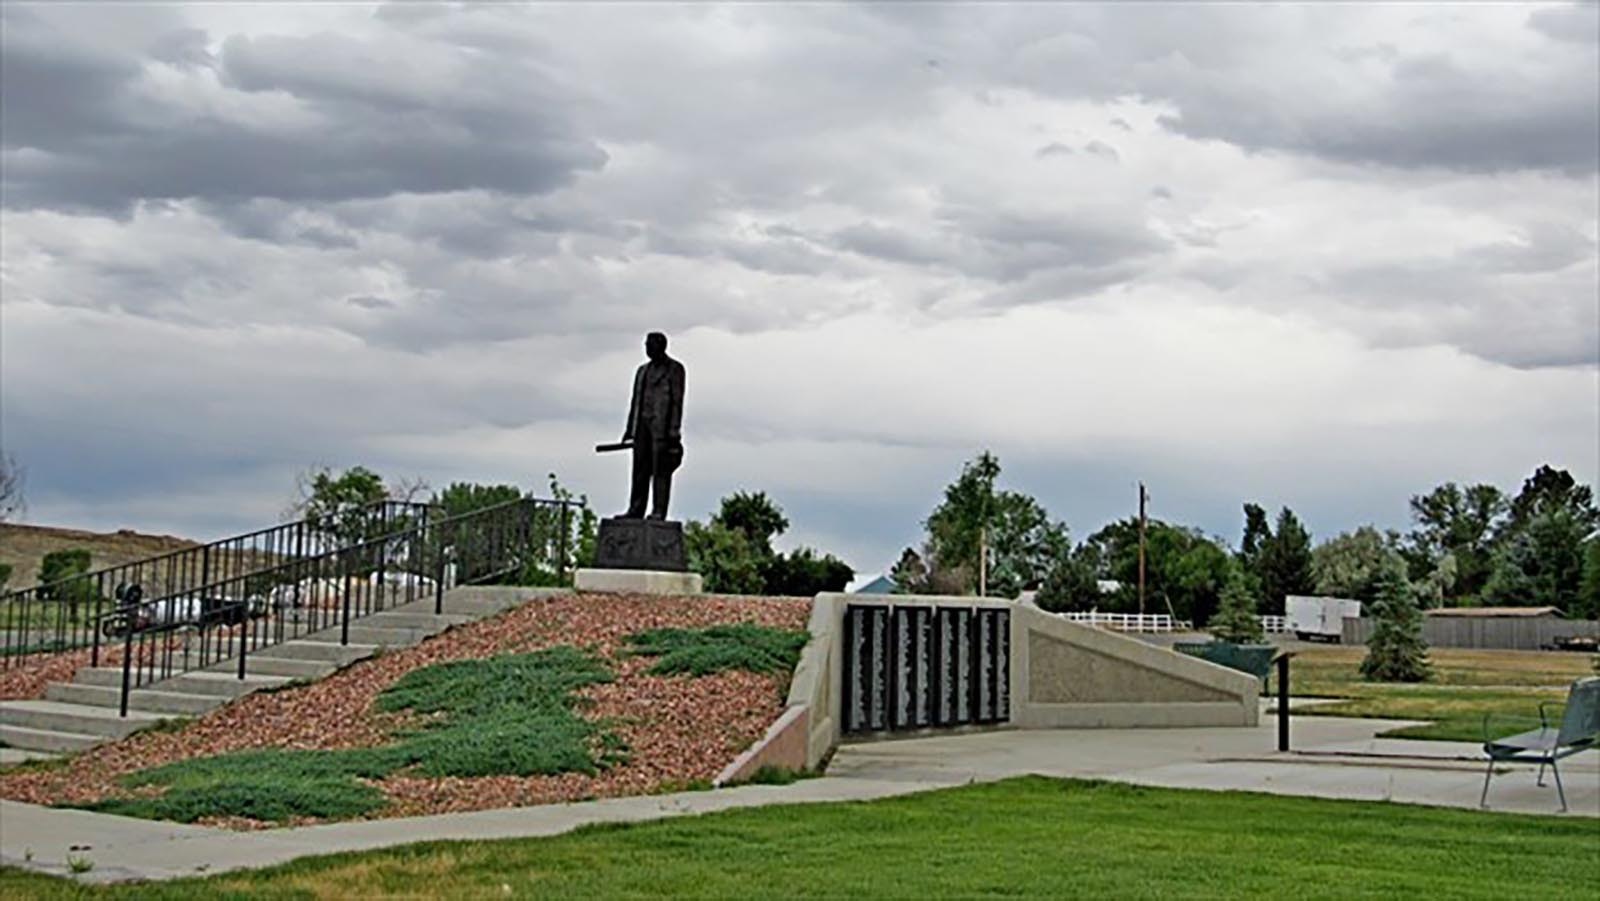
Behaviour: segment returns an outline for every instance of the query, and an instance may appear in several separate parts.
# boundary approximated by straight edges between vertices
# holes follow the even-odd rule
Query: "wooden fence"
[[[1600,635],[1600,620],[1570,620],[1551,617],[1524,618],[1510,617],[1424,617],[1423,636],[1428,645],[1436,647],[1520,650],[1538,650],[1560,637]],[[1368,617],[1343,619],[1342,642],[1347,645],[1364,645],[1372,633],[1373,620]]]

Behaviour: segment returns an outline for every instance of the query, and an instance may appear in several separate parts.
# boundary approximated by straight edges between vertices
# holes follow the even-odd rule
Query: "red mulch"
[[[433,779],[398,773],[376,783],[393,801],[375,817],[407,816],[649,793],[715,777],[740,751],[759,738],[780,712],[789,677],[728,672],[703,677],[646,675],[652,659],[625,656],[622,641],[628,634],[657,627],[700,627],[736,621],[803,630],[810,611],[808,599],[577,595],[530,603],[493,618],[462,626],[420,644],[359,662],[312,685],[247,696],[172,732],[141,733],[78,755],[59,768],[0,773],[0,797],[35,803],[82,803],[128,792],[114,781],[122,774],[179,760],[252,748],[331,749],[383,745],[399,718],[372,710],[374,697],[409,671],[436,663],[568,644],[590,649],[611,661],[617,680],[581,691],[594,703],[583,715],[607,720],[629,747],[629,762],[596,775],[516,776]],[[216,825],[249,829],[263,824],[231,821]]]
[[[44,698],[46,687],[53,682],[71,682],[79,669],[90,667],[93,649],[82,648],[69,651],[32,653],[11,658],[0,672],[0,700],[36,700]],[[99,665],[103,667],[120,667],[125,652],[123,643],[118,642],[101,646]],[[151,664],[160,658],[161,649],[156,643],[148,642],[137,646],[134,656],[136,662]]]

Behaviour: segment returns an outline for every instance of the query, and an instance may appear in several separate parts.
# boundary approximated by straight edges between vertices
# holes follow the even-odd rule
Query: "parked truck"
[[[1315,596],[1290,596],[1286,597],[1286,615],[1288,630],[1302,641],[1324,641],[1341,642],[1344,618],[1360,618],[1362,602],[1350,599]]]

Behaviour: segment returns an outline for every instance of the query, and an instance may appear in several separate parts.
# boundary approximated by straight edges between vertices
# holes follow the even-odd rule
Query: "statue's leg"
[[[632,472],[630,500],[626,518],[644,518],[651,484],[653,447],[654,443],[647,434],[636,436],[635,445],[632,452]]]
[[[666,520],[668,508],[670,499],[672,472],[665,465],[660,465],[653,477],[653,502],[650,517],[657,520]]]

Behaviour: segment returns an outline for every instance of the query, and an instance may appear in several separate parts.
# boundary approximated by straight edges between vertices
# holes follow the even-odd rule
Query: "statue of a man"
[[[672,475],[682,461],[681,419],[685,382],[685,370],[682,364],[667,355],[667,337],[659,332],[650,332],[644,346],[649,361],[638,368],[634,381],[629,416],[622,440],[633,443],[631,496],[626,518],[644,518],[647,501],[652,499],[650,519],[666,520],[670,496]]]

